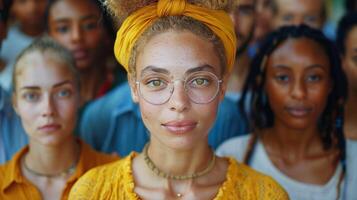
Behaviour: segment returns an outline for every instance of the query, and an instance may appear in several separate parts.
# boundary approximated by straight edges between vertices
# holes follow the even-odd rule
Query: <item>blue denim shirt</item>
[[[95,101],[88,105],[82,116],[79,127],[79,131],[80,137],[97,150],[108,153],[116,152],[121,156],[126,156],[132,151],[140,152],[149,139],[148,131],[142,121],[139,106],[132,101],[129,84],[125,82],[103,97]],[[221,102],[218,111],[216,121],[209,134],[209,143],[214,149],[225,140],[232,137],[246,133],[246,125],[242,123],[242,118],[236,104],[232,101],[226,99]]]
[[[19,118],[14,111],[11,104],[10,99],[7,93],[0,87],[0,165],[11,159],[13,155],[28,143],[28,139],[22,127],[21,122]]]

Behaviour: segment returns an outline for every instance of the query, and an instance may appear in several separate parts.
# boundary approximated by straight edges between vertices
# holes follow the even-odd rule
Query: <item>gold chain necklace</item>
[[[199,172],[196,172],[192,174],[184,175],[175,175],[166,173],[161,170],[156,166],[148,155],[148,144],[146,144],[143,151],[144,154],[144,158],[145,162],[150,170],[155,174],[158,176],[169,179],[178,180],[183,180],[192,179],[203,176],[210,172],[213,168],[215,164],[216,157],[214,151],[212,151],[212,158],[207,167],[203,170]],[[182,195],[178,194],[178,198],[179,197]]]

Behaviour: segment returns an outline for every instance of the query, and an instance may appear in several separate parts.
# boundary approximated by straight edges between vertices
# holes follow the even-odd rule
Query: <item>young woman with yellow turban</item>
[[[287,193],[272,179],[236,162],[233,158],[218,158],[208,144],[208,133],[215,120],[218,104],[223,99],[226,86],[227,75],[233,66],[236,44],[232,22],[224,10],[229,7],[228,1],[187,1],[183,0],[131,1],[107,0],[106,4],[115,15],[122,19],[128,16],[121,26],[118,32],[114,49],[118,61],[127,69],[133,100],[139,104],[143,121],[150,133],[150,142],[145,147],[142,153],[132,153],[120,161],[94,169],[82,177],[71,191],[70,199],[181,199],[288,199]]]

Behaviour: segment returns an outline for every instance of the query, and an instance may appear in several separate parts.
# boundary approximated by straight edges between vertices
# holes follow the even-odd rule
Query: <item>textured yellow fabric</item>
[[[123,159],[116,162],[93,169],[80,178],[71,190],[69,198],[71,200],[107,200],[111,199],[120,200],[137,200],[141,198],[134,192],[135,186],[131,170],[132,160],[136,155],[136,153],[131,153],[130,155]],[[284,200],[289,199],[287,193],[271,178],[253,170],[245,165],[237,163],[233,158],[229,158],[229,166],[226,180],[220,188],[214,200],[235,200],[239,199],[246,200]]]
[[[166,16],[182,15],[191,17],[203,23],[213,31],[221,40],[224,46],[226,52],[227,66],[229,72],[232,68],[235,60],[236,42],[236,38],[232,22],[227,13],[221,10],[213,10],[193,5],[186,2],[186,0],[159,0],[158,3],[143,7],[132,14],[124,21],[117,33],[116,40],[114,46],[114,52],[117,59],[124,67],[128,71],[130,55],[135,43],[140,36],[154,21],[161,17]]]
[[[23,155],[29,150],[28,146],[27,146],[14,155],[14,157],[10,161],[5,164],[0,166],[0,200],[25,200],[29,199],[34,200],[41,200],[42,198],[40,193],[38,189],[29,181],[22,175],[21,170],[20,162]],[[80,142],[81,147],[81,151],[79,160],[74,173],[67,182],[64,190],[62,194],[61,200],[67,200],[70,190],[74,184],[84,173],[90,169],[99,165],[105,164],[113,161],[118,160],[118,157],[104,154],[97,152],[83,142]]]

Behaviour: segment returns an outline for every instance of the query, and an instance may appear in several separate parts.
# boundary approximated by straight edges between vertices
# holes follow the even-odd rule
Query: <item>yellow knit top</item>
[[[132,160],[137,154],[133,153],[119,161],[92,169],[77,181],[70,193],[69,200],[107,200],[111,199],[122,200],[139,200],[140,198],[134,191],[135,185],[132,173]],[[266,200],[270,199],[279,200],[285,200],[289,199],[287,193],[273,179],[254,170],[244,165],[239,163],[232,158],[229,158],[229,165],[225,181],[219,189],[217,194],[214,200],[235,200],[239,199],[250,200]]]

